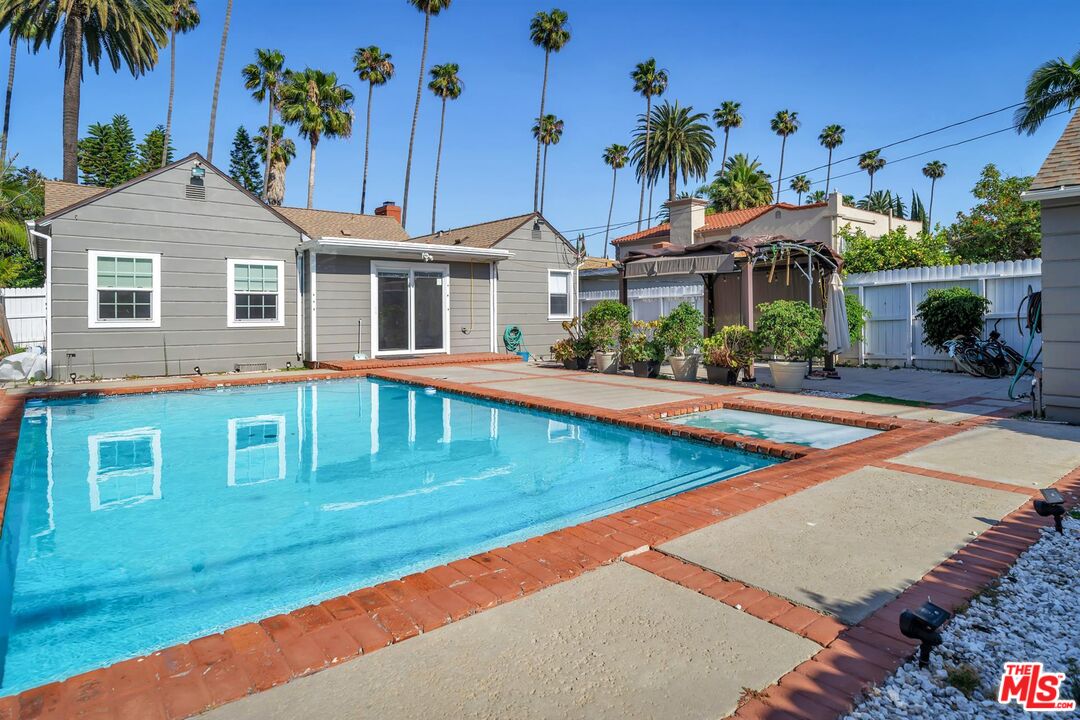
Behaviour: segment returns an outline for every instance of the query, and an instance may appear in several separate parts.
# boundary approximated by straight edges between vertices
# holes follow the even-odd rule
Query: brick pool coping
[[[655,561],[651,547],[858,469],[987,422],[991,417],[955,425],[888,420],[892,431],[826,451],[732,438],[727,434],[675,426],[636,411],[615,411],[570,403],[539,401],[536,397],[371,369],[330,376],[369,375],[527,407],[792,458],[783,463],[499,548],[212,635],[0,699],[0,718],[100,717],[105,718],[183,718],[406,639],[624,558],[640,567]],[[792,630],[826,647],[782,678],[766,697],[740,706],[735,717],[818,718],[823,707],[835,716],[867,685],[888,675],[886,657],[898,665],[910,650],[893,634],[900,608],[921,604],[925,592],[960,602],[1002,572],[1034,541],[1044,524],[1031,510],[1014,512],[853,629],[832,618],[747,586],[710,578],[703,590],[731,589],[733,604],[782,627],[808,622]],[[6,395],[0,399],[0,494],[6,497],[24,397]],[[701,568],[687,574],[678,563],[663,571],[689,587],[702,582]],[[715,397],[677,403],[664,412],[676,413],[724,401]],[[1080,490],[1079,469],[1057,484],[1074,500],[1073,491]],[[800,407],[791,412],[814,414],[818,420],[840,417]],[[321,374],[311,378],[287,376],[284,382],[327,378]],[[727,398],[728,408],[740,402],[759,410],[758,404]],[[94,394],[129,394],[128,389],[117,388]],[[241,384],[266,384],[262,378]]]

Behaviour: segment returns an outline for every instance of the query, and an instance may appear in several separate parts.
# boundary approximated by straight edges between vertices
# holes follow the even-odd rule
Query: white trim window
[[[90,463],[88,477],[91,512],[117,507],[128,507],[148,501],[161,499],[162,460],[161,431],[156,428],[140,428],[131,430],[90,435],[88,439]]]
[[[265,415],[245,418],[228,419],[228,468],[227,485],[231,487],[257,484],[285,479],[287,469],[285,440],[286,434],[285,417],[281,415]]]
[[[228,327],[284,327],[284,262],[279,260],[229,259],[227,261]]]
[[[449,265],[433,263],[403,263],[371,261],[371,345],[373,355],[382,356],[448,353],[450,348],[450,312]]]
[[[160,272],[161,254],[148,253],[96,251],[92,250],[88,252],[88,328],[121,328],[160,327]]]
[[[548,270],[548,320],[566,320],[571,318],[570,307],[570,295],[571,271],[555,270]]]

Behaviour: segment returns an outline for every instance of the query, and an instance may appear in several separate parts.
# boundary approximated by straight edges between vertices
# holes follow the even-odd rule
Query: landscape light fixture
[[[951,616],[950,612],[928,601],[914,611],[906,610],[902,612],[899,618],[899,625],[901,633],[906,637],[921,641],[919,656],[919,668],[927,668],[932,648],[941,645],[943,641],[939,629]]]
[[[200,367],[200,366],[195,365],[194,368],[195,373],[200,376],[202,375]]]
[[[1042,500],[1033,500],[1033,505],[1037,514],[1043,517],[1053,517],[1055,528],[1058,533],[1063,533],[1062,519],[1065,513],[1064,499],[1060,492],[1053,488],[1045,488],[1040,491],[1043,497]]]
[[[76,382],[77,374],[73,372],[69,374],[69,378],[74,385]]]
[[[285,366],[286,370],[291,370],[292,368],[292,363],[291,361],[287,361]]]

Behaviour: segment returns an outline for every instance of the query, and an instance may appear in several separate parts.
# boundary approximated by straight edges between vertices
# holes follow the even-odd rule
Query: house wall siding
[[[296,353],[296,282],[295,249],[301,234],[208,168],[205,177],[205,200],[188,200],[185,195],[193,160],[53,219],[49,230],[53,239],[52,272],[52,341],[53,377],[65,377],[71,372],[106,377],[191,373],[197,364],[203,372],[231,371],[236,363],[263,363],[270,368],[282,368]],[[88,250],[160,253],[160,327],[132,328],[89,328],[88,323],[88,260]],[[227,327],[227,262],[227,258],[284,261],[283,327]]]
[[[1048,418],[1080,423],[1080,338],[1075,331],[1080,325],[1080,282],[1075,268],[1080,267],[1080,202],[1072,199],[1044,203],[1042,209],[1042,299],[1044,399]]]
[[[539,231],[534,231],[531,220],[501,241],[497,248],[512,251],[513,257],[498,264],[497,306],[498,320],[496,329],[497,351],[506,352],[500,339],[507,325],[518,325],[523,331],[526,349],[534,355],[549,356],[550,346],[557,340],[567,335],[561,326],[562,320],[549,320],[548,307],[548,270],[571,270],[569,311],[572,316],[577,309],[576,286],[574,275],[575,253],[550,226],[541,221]]]

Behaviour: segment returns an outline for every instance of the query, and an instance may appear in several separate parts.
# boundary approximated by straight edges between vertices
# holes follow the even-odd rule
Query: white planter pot
[[[601,373],[617,373],[618,369],[617,353],[613,352],[606,352],[596,351],[594,354],[594,360],[597,370]]]
[[[807,367],[806,362],[770,361],[769,366],[773,381],[774,388],[779,391],[792,392],[797,392],[802,389]]]
[[[668,361],[671,366],[674,379],[678,381],[697,381],[698,355],[690,355],[688,356],[669,356]]]

